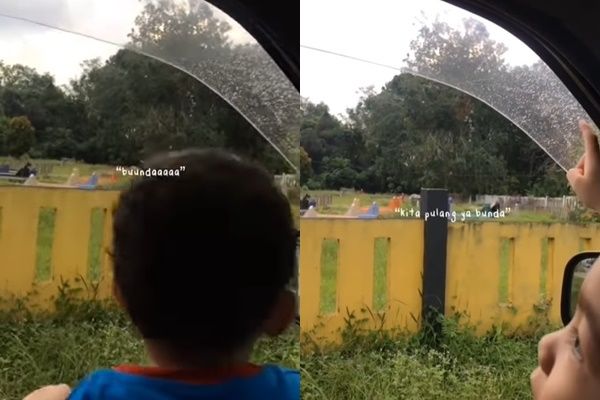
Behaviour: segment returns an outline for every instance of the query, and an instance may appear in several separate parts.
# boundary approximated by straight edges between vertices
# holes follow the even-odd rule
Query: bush
[[[576,207],[574,210],[570,211],[567,218],[569,222],[578,223],[596,223],[600,222],[600,213],[596,212],[596,211],[580,207]]]

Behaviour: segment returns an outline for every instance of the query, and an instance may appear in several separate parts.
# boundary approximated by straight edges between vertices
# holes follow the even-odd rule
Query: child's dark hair
[[[132,320],[144,338],[165,340],[174,346],[194,344],[197,350],[226,351],[236,349],[257,334],[279,296],[292,277],[295,253],[294,225],[288,201],[275,184],[272,175],[260,167],[230,154],[216,150],[191,150],[158,157],[144,165],[144,169],[179,170],[179,176],[145,176],[135,180],[130,189],[122,193],[114,217],[114,237],[113,250],[115,282]]]

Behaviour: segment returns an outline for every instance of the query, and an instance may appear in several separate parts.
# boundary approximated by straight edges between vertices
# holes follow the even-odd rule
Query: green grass
[[[549,271],[550,249],[551,244],[554,238],[541,238],[542,242],[541,268],[540,283],[540,296],[545,299],[547,296],[546,294],[551,290],[548,287],[548,275]]]
[[[52,208],[42,207],[39,212],[37,242],[36,269],[36,281],[40,282],[44,282],[51,279],[51,260],[54,234],[54,230],[56,214],[56,209]]]
[[[386,207],[394,195],[390,194],[346,193],[343,194],[339,191],[309,191],[310,195],[315,198],[322,196],[332,196],[332,202],[329,206],[323,207],[319,207],[317,211],[326,214],[340,215],[345,213],[351,205],[354,198],[359,198],[361,207],[368,207],[375,201],[381,206]],[[467,221],[492,221],[510,223],[551,223],[565,221],[549,213],[541,210],[537,212],[527,211],[520,211],[516,213],[510,213],[500,218],[476,217],[476,210],[481,210],[481,205],[464,203],[454,203],[451,209],[457,213],[457,223],[462,221],[462,212],[471,211],[471,218],[466,218]],[[413,207],[407,198],[402,208],[407,210]],[[390,214],[381,218],[400,218],[396,215]],[[417,210],[415,205],[415,211]]]
[[[512,254],[512,239],[503,238],[501,241],[500,255],[499,294],[499,299],[500,303],[508,303],[510,299],[509,296],[510,292],[509,290],[510,268],[512,262],[511,258]]]
[[[102,208],[93,208],[91,215],[91,225],[88,252],[88,276],[92,282],[98,282],[101,276],[101,263],[103,248],[103,237],[106,214],[107,210]]]
[[[148,361],[142,342],[123,313],[112,304],[84,301],[74,301],[65,296],[57,302],[58,311],[50,315],[29,311],[16,307],[10,311],[0,313],[0,399],[20,399],[29,392],[41,386],[63,382],[73,386],[77,384],[84,376],[97,369],[108,368],[125,363],[144,363]],[[251,360],[258,363],[274,363],[293,368],[299,368],[299,348],[298,330],[294,327],[278,338],[258,340]]]
[[[336,310],[337,300],[336,296],[337,292],[336,287],[338,265],[339,245],[339,241],[335,239],[326,239],[322,242],[321,263],[321,270],[320,311],[324,314],[334,313]]]
[[[390,239],[388,238],[376,238],[374,242],[374,277],[373,300],[373,307],[375,311],[380,311],[384,309],[387,303],[387,280],[388,262]]]
[[[444,321],[444,335],[437,346],[430,344],[427,334],[407,335],[391,335],[376,332],[368,336],[350,337],[339,349],[324,351],[303,351],[301,358],[302,378],[302,399],[334,399],[347,400],[378,399],[505,400],[531,399],[528,377],[537,364],[537,342],[540,336],[528,338],[512,338],[499,334],[491,334],[484,337],[476,337],[470,330],[460,328],[451,321]]]

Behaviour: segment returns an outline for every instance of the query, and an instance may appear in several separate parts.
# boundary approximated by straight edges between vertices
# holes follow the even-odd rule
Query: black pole
[[[438,316],[445,314],[445,294],[448,224],[449,202],[448,191],[444,189],[421,189],[420,210],[421,216],[424,220],[424,247],[422,307],[423,327],[432,330],[437,338],[441,332],[441,327]]]
[[[292,282],[292,287],[295,291],[296,295],[296,317],[295,322],[296,320],[297,325],[300,325],[300,302],[299,279],[299,267],[300,245],[300,230],[295,230],[294,234],[296,237],[296,246],[295,255],[294,272]]]

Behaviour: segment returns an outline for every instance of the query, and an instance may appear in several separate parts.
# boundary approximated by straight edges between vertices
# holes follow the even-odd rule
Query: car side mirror
[[[576,255],[571,258],[566,265],[562,283],[561,302],[561,318],[564,325],[567,325],[571,320],[575,312],[581,287],[584,280],[589,271],[596,260],[600,256],[600,252],[584,252]]]

